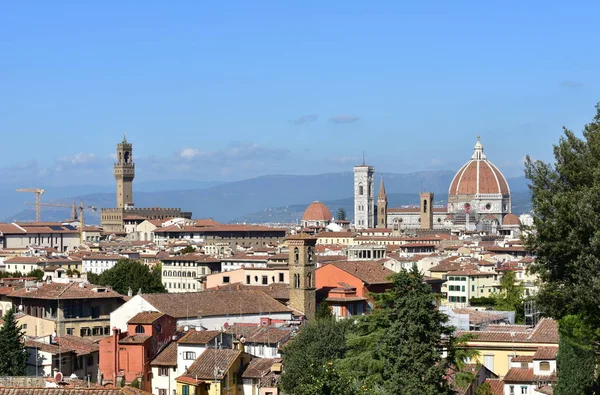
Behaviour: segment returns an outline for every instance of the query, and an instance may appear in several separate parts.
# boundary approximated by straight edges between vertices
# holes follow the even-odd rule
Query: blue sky
[[[548,161],[563,125],[578,131],[592,118],[600,89],[598,70],[600,58],[595,37],[600,37],[599,2],[477,1],[400,1],[206,2],[111,1],[70,2],[57,0],[50,2],[4,2],[0,7],[0,128],[3,149],[0,164],[4,182],[34,184],[41,180],[59,185],[112,183],[112,155],[125,130],[134,147],[138,180],[183,179],[206,180],[235,180],[263,174],[311,174],[351,170],[365,150],[368,162],[384,173],[457,168],[470,157],[477,134],[481,134],[488,156],[508,177],[522,175],[522,158],[527,154]]]

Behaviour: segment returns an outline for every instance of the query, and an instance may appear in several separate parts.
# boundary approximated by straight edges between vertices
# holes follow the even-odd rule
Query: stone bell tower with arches
[[[122,142],[117,145],[117,160],[114,165],[114,175],[116,182],[117,189],[116,192],[117,208],[124,208],[127,206],[133,206],[133,180],[135,176],[135,167],[133,162],[132,149],[132,144],[128,143],[125,135]]]
[[[316,280],[315,276],[316,268],[316,258],[315,249],[317,238],[304,234],[298,234],[287,238],[287,243],[289,251],[290,294],[289,299],[289,306],[293,309],[303,313],[308,320],[314,319],[316,311]]]

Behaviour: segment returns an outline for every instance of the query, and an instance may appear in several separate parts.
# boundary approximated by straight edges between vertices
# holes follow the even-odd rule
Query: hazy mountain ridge
[[[334,215],[338,207],[345,207],[348,217],[352,217],[353,174],[349,172],[314,175],[268,175],[240,181],[231,182],[200,188],[143,192],[136,187],[134,194],[136,207],[178,207],[185,211],[192,211],[195,218],[210,217],[223,222],[271,222],[271,218],[276,218],[289,207],[288,212],[301,214],[309,203],[317,199],[326,202]],[[376,173],[375,192],[378,192],[380,177],[384,178],[390,205],[418,204],[418,192],[425,190],[436,192],[436,199],[442,202],[446,199],[448,187],[454,175],[454,171],[434,171],[403,174]],[[115,207],[115,193],[103,191],[99,193],[83,194],[68,198],[42,199],[46,202],[56,202],[70,204],[75,201],[98,207]],[[64,220],[70,216],[70,210],[47,207],[42,207],[42,220]],[[30,220],[34,218],[34,206],[27,206],[27,209],[12,215],[5,214],[7,221],[18,220]],[[508,180],[513,193],[526,189],[526,183],[523,177]],[[91,212],[86,212],[86,223],[99,223],[99,212]],[[22,202],[34,198],[23,194],[14,193]],[[285,213],[284,218],[291,217]]]

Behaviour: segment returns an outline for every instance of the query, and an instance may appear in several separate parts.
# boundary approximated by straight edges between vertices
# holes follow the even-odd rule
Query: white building
[[[92,273],[99,274],[114,267],[120,259],[126,258],[124,256],[118,255],[90,255],[92,256],[87,256],[82,259],[82,269],[84,273]]]
[[[374,182],[373,178],[375,169],[373,166],[369,166],[363,163],[362,165],[356,166],[354,168],[354,225],[356,229],[375,228],[375,211],[374,188]]]

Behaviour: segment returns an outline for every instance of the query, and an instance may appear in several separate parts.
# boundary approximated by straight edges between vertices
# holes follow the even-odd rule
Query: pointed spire
[[[486,157],[484,153],[483,154],[484,148],[482,143],[481,142],[481,138],[479,134],[477,137],[477,141],[474,148],[474,152],[472,158],[472,159],[477,160],[482,160],[486,159]]]
[[[381,177],[379,192],[378,197],[378,201],[387,201],[387,198],[384,183],[383,177]]]
[[[124,134],[124,135],[122,143],[125,144],[127,144],[126,133],[125,131]]]

